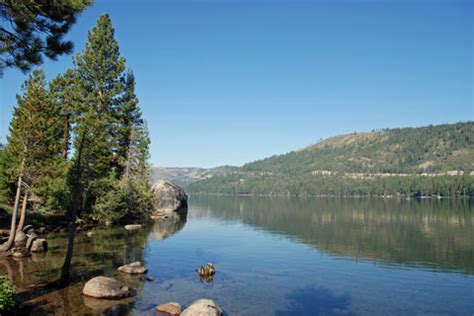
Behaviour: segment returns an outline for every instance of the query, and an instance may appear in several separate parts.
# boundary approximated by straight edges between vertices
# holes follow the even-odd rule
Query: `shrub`
[[[6,276],[0,276],[0,312],[8,311],[12,311],[14,309],[15,305],[14,294],[15,296],[15,287],[11,284],[10,279]]]

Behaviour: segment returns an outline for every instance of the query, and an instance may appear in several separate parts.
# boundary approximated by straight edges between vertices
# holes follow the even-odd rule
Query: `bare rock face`
[[[187,196],[184,190],[180,187],[169,182],[162,180],[157,180],[152,187],[154,210],[151,216],[160,216],[171,213],[178,210],[187,208]]]
[[[180,315],[182,310],[181,305],[178,303],[174,302],[170,302],[170,303],[163,304],[156,307],[155,309],[157,312],[164,313],[170,315]]]
[[[83,294],[90,297],[106,299],[119,299],[124,298],[130,296],[129,288],[125,286],[117,280],[109,277],[100,276],[92,279],[88,281],[85,285],[83,289]]]
[[[39,252],[46,252],[48,247],[47,244],[46,240],[42,238],[39,238],[34,240],[33,239],[30,251],[38,253]]]
[[[148,270],[147,268],[143,266],[141,262],[137,261],[126,265],[124,265],[118,268],[118,271],[121,272],[131,274],[143,274],[148,272]]]
[[[202,299],[194,301],[188,308],[186,308],[181,314],[181,316],[219,316],[223,314],[223,312],[221,308],[212,300],[208,299]]]

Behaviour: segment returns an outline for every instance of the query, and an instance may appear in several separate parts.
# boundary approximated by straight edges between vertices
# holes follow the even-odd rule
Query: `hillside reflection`
[[[474,274],[474,216],[472,202],[456,200],[433,200],[411,201],[388,199],[326,199],[267,197],[241,197],[193,196],[191,203],[193,207],[190,217],[209,217],[240,221],[246,224],[259,227],[272,232],[296,238],[303,242],[329,254],[346,257],[356,260],[376,260],[386,264],[421,265],[429,269],[441,270],[445,269],[456,270],[470,274]]]

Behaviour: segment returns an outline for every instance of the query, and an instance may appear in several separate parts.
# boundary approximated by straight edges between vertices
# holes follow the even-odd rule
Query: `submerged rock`
[[[130,296],[130,289],[117,280],[109,277],[100,276],[92,279],[88,281],[85,285],[83,289],[83,294],[90,297],[106,299],[119,299],[124,298]]]
[[[130,225],[126,225],[123,227],[127,230],[134,230],[141,229],[142,227],[142,225],[140,224],[128,224]]]
[[[141,262],[137,261],[138,262],[135,262],[125,265],[122,266],[117,269],[120,272],[131,274],[142,274],[147,273],[148,269],[147,268],[143,266]]]
[[[145,276],[140,279],[143,281],[153,282],[157,279],[155,277]]]
[[[48,248],[48,245],[45,239],[41,238],[39,238],[34,240],[33,240],[30,251],[33,252],[46,252]]]
[[[155,310],[158,312],[165,313],[171,315],[180,315],[182,310],[181,306],[179,303],[173,302],[168,302],[170,303],[163,304],[156,307]]]
[[[153,197],[154,210],[151,215],[151,216],[155,218],[169,214],[173,212],[187,207],[187,196],[184,190],[180,187],[176,185],[163,180],[159,180],[154,183],[152,187]]]
[[[223,312],[221,308],[212,300],[208,299],[200,299],[195,301],[187,308],[181,313],[181,316],[195,316],[197,315],[202,316],[219,316],[223,314]]]

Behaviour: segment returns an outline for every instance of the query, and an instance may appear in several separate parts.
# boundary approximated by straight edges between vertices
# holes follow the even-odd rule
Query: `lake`
[[[423,200],[249,197],[196,196],[190,198],[188,214],[177,214],[166,221],[156,222],[136,232],[129,232],[120,227],[98,229],[91,239],[83,231],[77,234],[72,269],[73,280],[70,287],[59,290],[41,286],[58,278],[64,257],[67,240],[66,234],[48,234],[49,249],[47,253],[24,259],[0,258],[0,274],[10,274],[18,288],[20,298],[28,302],[33,314],[81,315],[100,314],[156,315],[154,306],[174,300],[185,307],[198,298],[211,298],[229,315],[474,315],[474,205],[468,201],[427,199]],[[118,301],[95,300],[81,295],[84,282],[97,275],[114,276],[136,290],[136,295],[129,299]],[[157,279],[150,281],[117,273],[116,267],[140,259],[149,269],[148,275]],[[201,280],[194,270],[209,262],[215,263],[217,272],[213,280]]]

